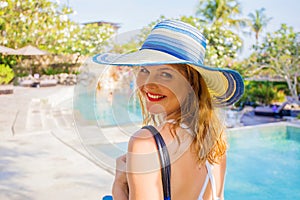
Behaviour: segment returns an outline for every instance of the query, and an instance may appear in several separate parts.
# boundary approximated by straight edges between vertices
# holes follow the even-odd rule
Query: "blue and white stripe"
[[[175,21],[167,20],[162,22],[155,26],[151,32],[141,48],[141,50],[146,49],[150,49],[159,51],[167,53],[181,59],[195,63],[199,64],[203,64],[204,60],[206,45],[206,38],[201,34],[199,30],[192,26],[186,24],[182,22],[178,21],[178,23],[173,23]]]

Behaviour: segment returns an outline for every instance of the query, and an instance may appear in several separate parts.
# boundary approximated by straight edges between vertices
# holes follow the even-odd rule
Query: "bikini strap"
[[[170,159],[168,151],[165,143],[163,139],[158,130],[154,127],[150,125],[142,127],[142,129],[146,129],[150,131],[152,134],[155,140],[158,151],[159,156],[160,160],[161,168],[162,184],[163,186],[164,200],[171,200],[171,191],[170,182],[171,170]]]
[[[213,165],[212,165],[207,161],[206,160],[205,164],[207,171],[207,173],[205,181],[202,187],[201,191],[199,195],[198,200],[203,200],[203,197],[207,187],[209,181],[210,181],[213,195],[213,199],[216,200],[220,199],[217,196],[216,187],[216,183],[215,179],[213,175]]]
[[[220,199],[217,197],[216,184],[215,178],[213,174],[213,170],[214,166],[207,161],[206,160],[206,165],[208,173],[208,174],[210,181],[213,195],[213,199],[215,200]]]

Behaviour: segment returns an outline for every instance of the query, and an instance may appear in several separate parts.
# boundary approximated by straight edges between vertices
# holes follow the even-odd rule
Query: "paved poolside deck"
[[[52,96],[58,93],[61,94],[72,91],[73,87],[59,86],[54,87],[40,88],[32,88],[14,87],[14,93],[9,95],[0,95],[0,157],[0,200],[46,200],[61,199],[65,200],[100,199],[104,195],[110,192],[113,179],[113,175],[96,164],[90,161],[88,155],[83,155],[84,151],[75,133],[70,131],[71,128],[67,118],[70,117],[64,110],[56,110],[55,114],[61,117],[60,126],[66,128],[58,136],[50,130],[55,123],[50,116],[53,111],[47,101],[47,97]]]
[[[19,200],[29,199],[36,200],[65,199],[63,200],[100,199],[104,195],[110,193],[113,177],[113,169],[108,167],[107,168],[95,161],[80,143],[80,139],[74,130],[74,124],[72,120],[72,113],[63,106],[57,106],[72,94],[74,86],[54,86],[56,87],[34,88],[14,87],[14,94],[0,95],[0,139],[0,200]],[[277,119],[265,118],[254,116],[250,111],[243,114],[242,121],[244,125],[252,125],[277,121]],[[113,141],[125,141],[126,137],[120,137],[117,132],[118,130],[112,127],[107,130],[114,133]],[[68,104],[72,102],[64,102]]]

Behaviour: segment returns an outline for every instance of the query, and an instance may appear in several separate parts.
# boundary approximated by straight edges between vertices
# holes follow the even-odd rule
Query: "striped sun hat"
[[[188,64],[198,71],[204,79],[215,104],[218,106],[225,106],[230,105],[239,100],[244,91],[244,85],[243,80],[239,73],[233,70],[221,68],[217,68],[209,67],[204,65],[204,60],[206,45],[206,39],[198,29],[184,22],[176,20],[165,20],[158,23],[152,30],[139,50],[135,52],[126,54],[112,54],[110,53],[98,54],[93,57],[93,61],[100,64],[120,66],[151,66],[169,64]]]

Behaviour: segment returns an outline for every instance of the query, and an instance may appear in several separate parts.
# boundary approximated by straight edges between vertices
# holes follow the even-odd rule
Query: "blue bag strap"
[[[158,151],[160,160],[161,168],[162,181],[164,197],[164,200],[171,200],[171,195],[170,180],[171,170],[170,159],[168,151],[165,143],[161,135],[158,130],[154,127],[150,125],[142,127],[142,129],[146,129],[150,131],[154,137]]]
[[[113,200],[113,197],[111,195],[107,195],[103,197],[102,200]]]

